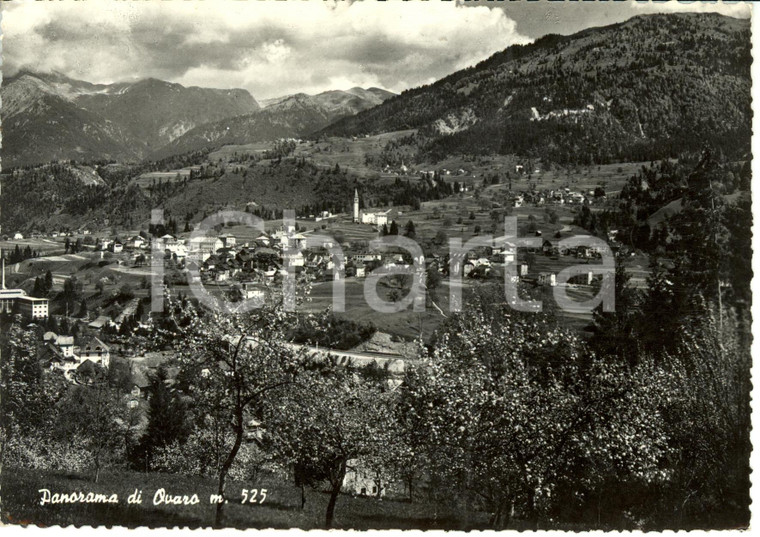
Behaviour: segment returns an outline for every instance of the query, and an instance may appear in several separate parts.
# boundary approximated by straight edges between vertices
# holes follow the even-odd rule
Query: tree
[[[113,461],[123,460],[124,439],[127,409],[123,402],[119,391],[109,386],[104,378],[99,378],[90,386],[75,386],[69,393],[63,404],[67,411],[60,414],[55,427],[57,436],[79,443],[84,446],[91,464],[94,468],[94,482],[98,482],[101,469],[107,464]]]
[[[44,288],[43,289],[46,295],[50,293],[52,289],[53,285],[53,279],[52,274],[50,270],[47,270],[45,274],[44,284]]]
[[[322,368],[318,367],[302,376],[298,385],[284,392],[274,405],[268,405],[265,421],[273,437],[273,445],[280,459],[300,468],[302,477],[309,477],[308,482],[327,481],[330,489],[330,496],[325,515],[325,528],[332,527],[338,497],[351,465],[357,465],[385,449],[394,449],[385,443],[388,438],[386,433],[394,429],[393,404],[394,392],[385,391],[378,383],[363,379],[350,370],[334,367]]]
[[[176,304],[176,314],[185,318],[177,335],[177,353],[182,374],[187,381],[186,393],[194,400],[194,411],[200,421],[212,420],[222,436],[229,435],[232,440],[231,445],[225,442],[218,443],[221,463],[218,469],[218,494],[224,496],[226,478],[239,452],[243,442],[247,418],[260,412],[268,397],[277,390],[295,381],[300,361],[296,352],[285,345],[284,332],[291,322],[288,314],[277,305],[246,314],[207,312],[198,311],[189,304]],[[215,526],[223,524],[223,503],[219,503],[216,511]]]
[[[663,404],[662,413],[666,420],[672,451],[669,458],[672,478],[663,492],[663,510],[675,513],[691,527],[734,527],[749,524],[750,451],[750,403],[751,381],[749,375],[751,356],[748,345],[743,341],[737,315],[725,311],[721,320],[716,306],[709,306],[694,326],[684,327],[679,347],[661,362],[668,379],[668,395]],[[708,511],[703,505],[711,505]]]
[[[390,229],[388,234],[394,236],[399,234],[399,231],[398,226],[395,220],[394,219],[391,223]]]
[[[149,378],[150,383],[147,389],[149,396],[149,407],[147,413],[148,423],[139,445],[139,455],[143,460],[145,468],[151,468],[153,456],[156,450],[167,446],[177,441],[182,441],[186,439],[189,433],[186,421],[186,408],[178,393],[168,386],[168,376],[166,367],[162,364]]]
[[[640,321],[640,295],[635,289],[629,286],[631,276],[626,270],[620,259],[617,261],[615,275],[615,312],[604,312],[601,304],[593,311],[593,334],[590,340],[590,344],[601,356],[611,356],[622,358],[633,364],[640,354],[637,326]]]
[[[81,319],[86,317],[88,313],[88,309],[86,299],[83,298],[80,303],[79,311],[78,315]]]
[[[465,509],[481,508],[491,513],[491,524],[497,528],[506,527],[513,518],[522,518],[537,524],[555,515],[561,508],[583,512],[586,499],[605,498],[624,482],[627,491],[662,481],[660,466],[667,452],[667,440],[657,408],[665,388],[647,369],[632,371],[626,365],[607,362],[588,354],[582,342],[575,335],[555,327],[554,323],[543,315],[519,313],[478,300],[466,313],[450,319],[429,353],[424,353],[420,365],[410,369],[402,395],[407,443],[424,449],[430,475],[443,495],[456,491],[465,499]]]
[[[41,298],[45,296],[45,294],[42,288],[44,285],[44,280],[38,276],[34,281],[34,285],[31,294],[34,297]]]
[[[41,338],[37,328],[24,328],[19,315],[6,325],[0,334],[0,350],[3,358],[0,362],[0,409],[3,415],[2,426],[6,440],[15,433],[24,434],[49,426],[53,419],[51,410],[60,388],[55,380],[44,373],[41,362],[37,359],[39,342]]]
[[[65,280],[62,293],[62,298],[66,307],[69,312],[73,311],[76,303],[81,293],[82,287],[75,276],[72,276]]]
[[[405,228],[405,236],[414,239],[416,235],[415,231],[415,227],[413,221],[409,220],[406,225]]]

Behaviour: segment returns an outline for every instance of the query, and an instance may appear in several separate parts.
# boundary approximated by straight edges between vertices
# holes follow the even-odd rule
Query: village
[[[465,257],[452,259],[445,239],[459,231],[463,239],[478,237],[486,226],[482,219],[487,213],[490,231],[497,232],[501,224],[481,204],[470,206],[457,202],[459,214],[470,214],[466,221],[445,217],[446,203],[429,202],[418,212],[406,207],[361,208],[359,189],[354,190],[351,213],[298,215],[292,223],[267,222],[264,233],[232,221],[200,234],[189,231],[175,235],[158,226],[134,234],[62,230],[45,234],[32,231],[26,239],[20,231],[4,238],[7,251],[15,245],[17,258],[25,241],[42,252],[7,268],[3,260],[2,310],[5,314],[18,313],[30,321],[59,326],[58,318],[70,327],[77,327],[75,336],[45,331],[44,342],[49,368],[61,371],[69,382],[91,382],[110,367],[112,353],[126,362],[136,380],[134,394],[145,389],[148,369],[133,366],[146,361],[139,349],[125,349],[118,343],[131,333],[150,332],[153,318],[148,306],[154,281],[153,267],[159,267],[164,278],[160,288],[189,295],[193,284],[202,284],[208,292],[231,303],[271,298],[290,271],[301,280],[308,279],[317,291],[308,311],[316,311],[329,305],[331,282],[343,280],[351,295],[361,292],[361,281],[378,268],[409,270],[414,260],[408,251],[390,245],[370,250],[369,241],[387,236],[403,235],[421,240],[424,270],[443,288],[464,277],[464,287],[504,278],[505,265],[515,265],[518,280],[529,287],[556,287],[558,271],[567,266],[591,262],[587,274],[573,279],[568,292],[579,300],[594,297],[602,277],[592,269],[602,255],[592,246],[560,247],[560,240],[583,232],[546,207],[555,207],[567,213],[573,207],[604,203],[605,191],[599,186],[584,193],[566,188],[539,189],[533,186],[505,198],[521,223],[520,234],[539,239],[540,247],[511,250],[504,236],[493,235],[467,251]],[[383,319],[349,297],[349,315],[370,318],[380,332],[411,341],[419,334],[405,330],[394,334],[393,322],[385,327]],[[382,297],[391,302],[400,300],[410,289],[402,277],[385,279]],[[414,170],[402,165],[394,173],[419,175],[419,180],[438,181],[452,180],[446,167],[434,171]],[[474,182],[461,179],[465,169],[454,173],[456,196],[473,199]],[[425,328],[426,338],[445,315],[436,303]],[[23,290],[49,272],[51,280],[45,293]],[[381,349],[390,360],[404,360],[396,345],[388,344]],[[53,291],[69,285],[77,300],[63,299]],[[610,232],[610,246],[616,253],[626,252]],[[515,165],[515,178],[525,182],[523,165]],[[6,289],[6,274],[20,285],[15,289]],[[446,309],[448,298],[439,290],[439,302]],[[444,234],[440,221],[455,233]],[[489,186],[491,198],[501,195]],[[573,321],[587,324],[588,316]]]

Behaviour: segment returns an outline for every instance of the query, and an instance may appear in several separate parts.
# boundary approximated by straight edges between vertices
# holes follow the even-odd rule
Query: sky
[[[315,93],[326,90],[376,86],[396,92],[428,83],[480,61],[513,44],[526,43],[548,33],[570,34],[586,28],[619,22],[637,14],[667,11],[718,11],[733,16],[748,17],[750,9],[745,3],[702,2],[583,1],[518,0],[512,1],[466,0],[390,1],[250,0],[163,0],[136,1],[98,0],[41,2],[23,1],[1,2],[3,74],[10,77],[20,69],[42,72],[57,71],[70,77],[96,83],[110,83],[151,77],[187,85],[221,88],[246,88],[257,100],[300,92]]]

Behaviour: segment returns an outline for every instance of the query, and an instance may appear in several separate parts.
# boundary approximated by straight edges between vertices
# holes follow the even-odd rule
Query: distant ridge
[[[345,136],[420,129],[415,142],[420,158],[437,159],[453,154],[511,153],[538,156],[548,161],[590,163],[617,160],[648,160],[700,148],[706,141],[726,150],[748,151],[752,109],[749,96],[751,55],[749,21],[715,14],[688,14],[640,15],[622,23],[585,30],[570,36],[547,35],[528,45],[509,47],[472,67],[458,71],[430,85],[410,89],[376,107],[345,118],[325,128],[320,134]]]
[[[3,141],[2,154],[4,167],[39,163],[62,159],[88,160],[99,159],[134,160],[143,157],[198,125],[228,117],[249,113],[259,109],[259,105],[247,91],[240,89],[226,90],[192,87],[151,79],[111,84],[95,84],[69,78],[59,73],[45,74],[22,71],[4,80],[0,95],[2,99]]]
[[[251,114],[226,119],[202,125],[189,131],[151,155],[151,158],[161,158],[200,149],[230,144],[242,144],[287,137],[303,137],[321,129],[342,117],[350,116],[378,105],[396,94],[377,88],[364,89],[356,87],[346,91],[338,90],[327,91],[316,95],[301,93],[262,101],[263,109]]]

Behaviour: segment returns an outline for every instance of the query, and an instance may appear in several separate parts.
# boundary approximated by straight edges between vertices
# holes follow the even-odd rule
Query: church
[[[359,200],[358,189],[355,189],[353,208],[353,222],[378,226],[387,225],[389,219],[388,215],[393,209],[389,209],[385,211],[372,212],[360,211],[359,206]]]

